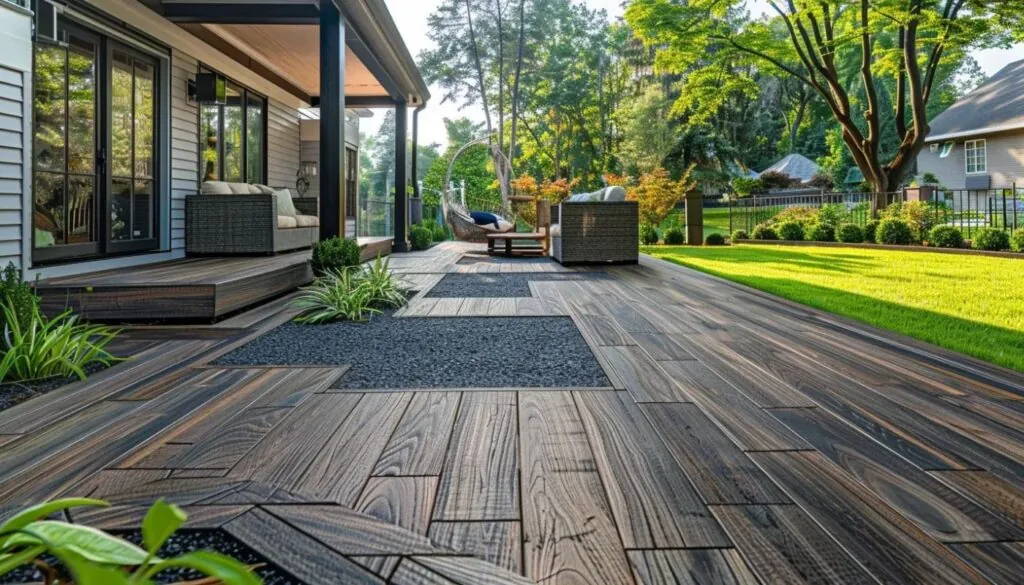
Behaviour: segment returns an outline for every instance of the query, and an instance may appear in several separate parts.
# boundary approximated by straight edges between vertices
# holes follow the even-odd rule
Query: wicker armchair
[[[633,201],[618,202],[564,202],[559,205],[556,219],[553,209],[553,221],[558,221],[558,226],[552,229],[552,255],[559,263],[637,263],[639,255],[639,225],[638,204]]]
[[[309,247],[319,239],[319,225],[287,227],[282,227],[277,210],[276,194],[231,194],[227,195],[197,194],[186,198],[186,252],[193,255],[270,254]],[[300,211],[304,216],[316,216],[316,208],[304,206]]]

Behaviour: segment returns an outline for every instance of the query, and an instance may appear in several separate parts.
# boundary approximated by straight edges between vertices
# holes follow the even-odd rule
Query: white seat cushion
[[[278,215],[277,217],[278,225],[278,229],[289,229],[298,227],[297,221],[294,216],[290,216]]]
[[[514,224],[502,218],[498,218],[498,227],[496,228],[494,224],[478,225],[477,226],[485,231],[495,233],[504,233],[513,230],[515,226]]]
[[[622,202],[626,200],[626,190],[620,186],[610,186],[603,190],[603,201],[608,202]]]
[[[560,224],[554,224],[550,227],[549,234],[552,237],[561,237],[561,229]]]
[[[295,207],[289,190],[285,189],[274,191],[276,202],[277,214],[285,216],[296,216],[298,212]]]
[[[231,194],[252,194],[251,186],[246,183],[228,182],[227,185],[230,190]]]
[[[268,186],[259,184],[255,184],[254,187],[262,194],[270,195],[275,193],[274,189]]]
[[[303,215],[299,214],[294,216],[298,227],[319,227],[319,219],[317,216]]]
[[[204,195],[227,195],[232,193],[228,183],[221,181],[204,181],[202,184],[200,193]]]

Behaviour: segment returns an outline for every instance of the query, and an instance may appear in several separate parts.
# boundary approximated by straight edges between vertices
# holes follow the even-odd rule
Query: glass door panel
[[[264,161],[263,157],[264,149],[264,99],[247,92],[246,125],[246,169],[247,177],[246,182],[253,184],[260,184],[264,182]]]
[[[245,182],[246,180],[243,174],[243,133],[244,119],[243,94],[241,89],[228,81],[226,93],[226,103],[223,108],[223,147],[224,159],[223,180],[230,182]]]
[[[155,120],[156,110],[155,87],[156,77],[155,62],[128,49],[112,43],[110,54],[110,185],[108,198],[109,216],[109,251],[126,251],[155,247],[154,233],[155,217],[154,193],[155,179]]]
[[[33,257],[46,260],[95,254],[99,251],[96,211],[98,176],[97,160],[99,37],[62,23],[59,30],[62,44],[39,44],[35,45],[33,157]]]

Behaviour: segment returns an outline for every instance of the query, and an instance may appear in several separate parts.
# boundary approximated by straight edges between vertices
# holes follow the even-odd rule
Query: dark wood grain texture
[[[315,538],[333,549],[346,555],[396,555],[419,554],[442,554],[449,552],[433,544],[426,537],[397,526],[337,505],[269,505],[262,507],[273,515]]]
[[[433,557],[427,556],[417,556],[410,559],[415,562],[451,581],[461,585],[529,585],[535,582],[521,576],[497,567],[479,559],[468,557],[442,556]]]
[[[575,396],[600,474],[609,498],[610,505],[625,548],[670,548],[728,546],[729,542],[706,508],[687,477],[638,406],[623,392],[576,392]]]
[[[519,463],[519,450],[516,433],[516,414],[515,393],[465,393],[456,419],[438,490],[433,518],[437,520],[518,520],[520,516],[518,471]]]
[[[439,545],[462,553],[469,554],[495,565],[516,573],[522,573],[522,537],[521,524],[517,522],[490,522],[486,521],[468,522],[449,522],[435,521],[430,524],[429,536],[432,541]]]
[[[609,346],[599,348],[601,356],[605,359],[636,402],[688,402],[692,400],[652,358],[638,346]]]
[[[638,585],[664,585],[668,584],[689,585],[759,585],[758,581],[737,552],[731,549],[705,549],[701,550],[683,550],[629,551],[628,554]]]
[[[1024,528],[1024,490],[1019,483],[1011,483],[986,471],[932,471],[931,475],[941,480],[988,509],[989,511],[1020,528]]]
[[[694,484],[706,503],[713,504],[763,504],[790,503],[789,498],[719,429],[700,410],[698,406],[690,404],[648,404],[641,407],[673,456]]]
[[[373,470],[374,475],[440,475],[461,395],[455,392],[417,393],[412,399],[407,410]]]
[[[818,409],[773,410],[772,414],[814,445],[819,452],[858,480],[878,497],[900,512],[935,539],[944,542],[961,542],[1024,539],[1024,532],[1003,521],[862,433],[831,415]]]
[[[261,509],[255,509],[238,517],[224,525],[224,530],[266,558],[274,559],[275,564],[309,585],[325,585],[343,583],[381,585],[385,582],[375,575],[321,542],[277,517]]]
[[[414,532],[426,535],[429,524],[438,482],[438,477],[373,477],[369,478],[354,508],[358,512],[401,527]]]
[[[632,581],[622,545],[607,502],[582,423],[571,395],[565,392],[521,392],[520,396],[519,421],[522,465],[525,574],[535,581],[549,583],[585,583],[626,584]]]
[[[788,453],[756,453],[751,455],[775,480],[779,482],[802,508],[873,574],[883,581],[933,583],[985,583],[983,577],[950,552],[821,455],[816,453],[792,452]]]
[[[238,462],[279,422],[292,411],[285,408],[261,408],[241,411],[220,427],[213,429],[200,440],[190,445],[188,449],[180,453],[169,462],[169,467],[181,469],[216,468],[230,468]]]
[[[1024,542],[988,543],[950,545],[951,549],[961,558],[977,569],[996,585],[1016,585],[1022,582],[1024,574]]]

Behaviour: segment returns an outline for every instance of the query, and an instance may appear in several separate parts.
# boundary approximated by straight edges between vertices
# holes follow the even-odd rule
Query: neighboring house
[[[930,173],[935,175],[942,186],[952,190],[970,190],[1005,189],[1013,186],[1024,187],[1024,59],[1006,66],[979,87],[947,109],[930,122],[930,131],[924,148],[917,158],[918,174]]]
[[[801,183],[808,183],[818,173],[819,169],[818,165],[809,159],[797,153],[793,153],[786,156],[761,172],[758,175],[769,172],[777,172],[785,174],[791,178],[800,180]]]
[[[177,259],[185,256],[185,201],[208,179],[294,188],[299,172],[312,175],[309,195],[320,195],[320,235],[336,235],[354,223],[358,160],[358,119],[343,108],[394,107],[404,122],[408,107],[419,108],[429,99],[428,91],[382,0],[161,0],[0,0],[0,267],[10,261],[21,267],[26,279],[46,278]],[[195,76],[212,73],[225,84],[217,103],[196,100]],[[405,215],[394,213],[395,248],[405,244]],[[406,123],[396,129],[396,157],[405,157]],[[405,164],[396,167],[395,184],[407,182]],[[337,164],[319,160],[325,151]],[[394,209],[404,209],[404,191]]]

